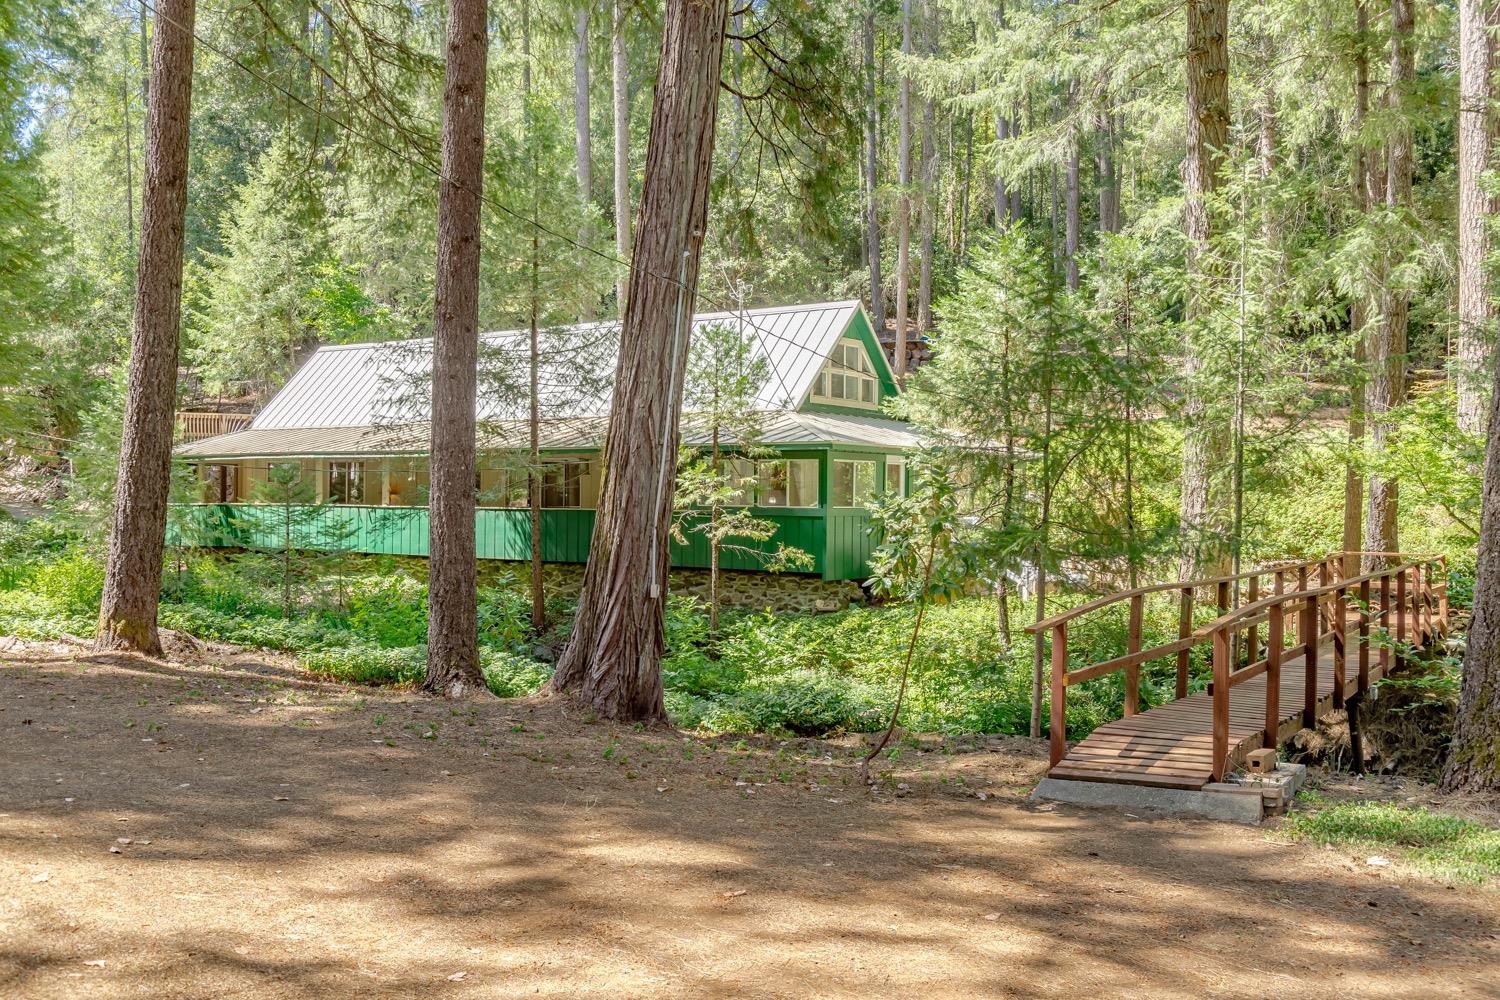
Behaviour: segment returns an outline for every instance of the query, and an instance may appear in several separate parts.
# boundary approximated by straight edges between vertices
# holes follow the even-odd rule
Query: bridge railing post
[[[1396,576],[1396,642],[1403,644],[1408,640],[1409,604],[1407,579],[1408,571],[1403,568]],[[1400,669],[1404,663],[1404,658],[1398,648],[1395,658],[1395,669]]]
[[[1179,603],[1179,640],[1185,640],[1192,634],[1194,592],[1192,587],[1183,587],[1180,592]],[[1187,697],[1189,668],[1190,650],[1185,648],[1177,652],[1176,669],[1175,698],[1180,700]]]
[[[1310,594],[1303,598],[1300,627],[1305,675],[1303,717],[1304,728],[1315,728],[1317,715],[1317,665],[1320,643],[1321,618],[1318,596]]]
[[[1358,656],[1358,693],[1362,697],[1367,693],[1369,686],[1369,668],[1370,664],[1369,647],[1370,623],[1371,618],[1370,609],[1371,594],[1370,581],[1367,579],[1360,582],[1358,592],[1359,611],[1358,628],[1359,651]]]
[[[1056,765],[1066,753],[1066,697],[1068,656],[1067,649],[1067,626],[1065,622],[1053,625],[1051,656],[1051,694],[1049,740],[1051,765]]]
[[[1449,609],[1447,588],[1448,582],[1448,564],[1446,555],[1439,558],[1439,581],[1438,610],[1439,626],[1443,634],[1447,634],[1449,617]]]
[[[1252,664],[1256,662],[1259,644],[1259,625],[1252,625],[1248,631],[1245,664]],[[1253,575],[1248,579],[1246,604],[1255,604],[1259,598],[1259,577]]]
[[[1345,699],[1346,669],[1346,626],[1347,612],[1345,588],[1339,587],[1334,593],[1334,599],[1332,603],[1331,626],[1333,650],[1333,704],[1336,709],[1344,709]]]
[[[1282,602],[1277,602],[1268,609],[1267,661],[1265,699],[1266,746],[1272,748],[1277,747],[1280,724],[1279,705],[1282,649],[1284,640],[1284,615]]]
[[[1127,647],[1128,654],[1133,655],[1141,651],[1144,608],[1144,595],[1136,594],[1130,599]],[[1128,717],[1136,714],[1139,709],[1140,696],[1139,692],[1140,664],[1134,663],[1125,668],[1125,690],[1124,715]]]
[[[1382,675],[1388,674],[1391,667],[1391,643],[1394,637],[1391,614],[1392,610],[1392,590],[1390,573],[1386,572],[1379,577],[1379,618],[1383,639],[1379,652],[1379,661]]]
[[[1212,633],[1213,688],[1212,697],[1212,776],[1214,781],[1222,781],[1224,776],[1228,749],[1229,698],[1230,694],[1230,637],[1228,628],[1219,628]]]

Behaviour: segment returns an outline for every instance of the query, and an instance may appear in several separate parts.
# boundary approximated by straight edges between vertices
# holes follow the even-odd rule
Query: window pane
[[[848,507],[853,506],[854,485],[853,480],[854,476],[853,467],[854,463],[846,461],[835,461],[832,466],[831,485],[831,502],[834,507]]]
[[[888,492],[904,495],[905,491],[904,475],[905,471],[905,462],[894,459],[887,459],[885,471],[885,487]]]
[[[875,403],[875,393],[874,382],[869,379],[861,379],[861,400],[868,403]]]
[[[752,502],[756,476],[756,470],[753,462],[740,458],[733,458],[726,461],[723,466],[724,474],[729,479],[729,485],[735,489],[735,493],[726,503],[730,506],[746,506]]]
[[[787,473],[787,466],[785,461],[768,461],[757,463],[756,502],[762,506],[788,506]]]
[[[876,466],[873,461],[855,463],[855,505],[863,505],[873,498],[875,491],[875,474]]]
[[[796,459],[787,461],[788,471],[788,507],[819,507],[819,468],[817,459]]]
[[[817,396],[827,396],[827,376],[826,372],[820,372],[817,378],[813,392]]]
[[[833,463],[831,482],[832,505],[836,507],[856,507],[861,506],[874,496],[875,471],[876,463],[872,461],[848,461],[840,460]]]
[[[831,398],[841,399],[845,396],[844,389],[845,381],[843,375],[835,373],[830,375],[830,379],[831,389],[830,394]]]

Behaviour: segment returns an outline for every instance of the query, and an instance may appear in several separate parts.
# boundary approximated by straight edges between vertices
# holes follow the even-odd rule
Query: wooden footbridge
[[[1051,636],[1051,778],[1198,790],[1241,767],[1250,750],[1277,746],[1328,711],[1354,704],[1406,654],[1434,642],[1447,631],[1446,563],[1444,559],[1385,553],[1334,553],[1317,560],[1274,564],[1231,576],[1148,586],[1102,597],[1036,623],[1027,630]],[[1066,741],[1065,722],[1068,689],[1116,672],[1124,672],[1124,718],[1101,726],[1069,748]],[[1128,605],[1127,648],[1108,660],[1081,665],[1069,660],[1069,625]],[[1140,678],[1143,665],[1175,657],[1175,698],[1141,712]],[[1177,603],[1177,639],[1151,648],[1141,649],[1148,602],[1166,599]],[[1189,694],[1193,650],[1203,646],[1213,667],[1207,691]],[[1381,566],[1360,575],[1345,575],[1345,565],[1363,559]],[[1200,598],[1209,595],[1219,616],[1203,625]]]

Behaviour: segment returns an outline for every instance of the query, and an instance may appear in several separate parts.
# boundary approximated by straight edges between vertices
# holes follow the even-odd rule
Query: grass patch
[[[1442,880],[1478,884],[1500,876],[1500,830],[1471,820],[1427,809],[1372,801],[1338,803],[1306,812],[1291,813],[1281,830],[1298,840],[1389,853],[1420,872]]]

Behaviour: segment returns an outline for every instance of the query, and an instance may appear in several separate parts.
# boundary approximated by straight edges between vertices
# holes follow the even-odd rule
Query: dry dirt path
[[[0,997],[1061,997],[1500,997],[1500,891],[1443,886],[1339,851],[1277,844],[1262,830],[1028,804],[1023,797],[1044,765],[1044,748],[1023,740],[987,740],[977,752],[904,752],[886,792],[873,798],[855,787],[853,746],[691,738],[590,724],[552,703],[443,704],[396,692],[310,682],[276,658],[192,653],[177,662],[82,655],[63,646],[0,651]]]

